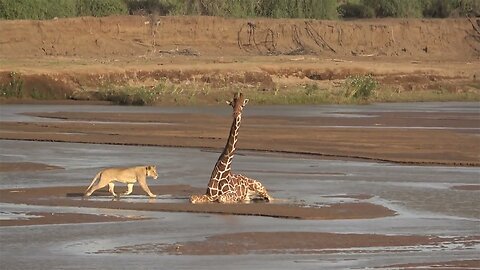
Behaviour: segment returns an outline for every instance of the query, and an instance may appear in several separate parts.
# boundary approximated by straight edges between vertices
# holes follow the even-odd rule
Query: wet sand
[[[128,196],[117,199],[110,196],[107,190],[97,191],[89,198],[82,198],[85,187],[58,187],[0,190],[0,202],[7,203],[52,206],[87,207],[146,211],[179,212],[225,214],[262,216],[279,218],[320,220],[351,219],[363,219],[387,217],[395,215],[395,211],[382,206],[366,202],[340,203],[315,206],[286,203],[266,203],[230,204],[209,203],[205,204],[189,204],[188,195],[202,193],[206,190],[185,185],[159,185],[150,187],[152,191],[160,196],[167,195],[181,202],[177,203],[162,203],[162,197],[151,199],[146,196],[138,202],[127,202]],[[145,195],[140,191],[135,191],[130,195]],[[99,196],[103,198],[102,202],[94,198]],[[117,192],[122,192],[126,189],[118,188]]]
[[[409,251],[414,245],[416,249],[421,249],[421,246],[437,246],[458,243],[470,243],[470,245],[480,242],[480,237],[445,238],[432,236],[404,235],[398,235],[394,236],[374,234],[345,234],[302,232],[249,232],[247,233],[221,234],[208,237],[204,240],[187,242],[181,242],[169,245],[151,243],[139,245],[127,246],[123,246],[110,250],[101,250],[97,253],[165,253],[175,255],[238,255],[252,253],[260,254],[264,253],[273,254],[293,253],[298,254],[313,254],[347,252],[362,252],[362,248],[377,248],[382,251],[387,251],[393,248],[402,251]]]
[[[452,186],[451,188],[456,190],[473,191],[480,191],[480,185],[458,185],[456,186]]]
[[[20,218],[8,219],[0,219],[0,227],[5,226],[23,226],[36,225],[59,224],[75,224],[86,223],[109,222],[116,222],[138,220],[145,219],[139,216],[135,217],[116,216],[108,215],[99,215],[76,213],[58,213],[36,212],[27,212],[23,213],[12,213],[13,215],[20,214],[24,217]]]
[[[5,172],[26,171],[36,171],[51,170],[55,170],[62,169],[62,167],[51,165],[41,163],[27,162],[0,162],[0,172]]]
[[[241,138],[238,144],[241,151],[250,150],[283,154],[295,154],[310,155],[316,158],[354,159],[426,165],[480,166],[480,136],[475,135],[480,131],[480,121],[477,113],[437,112],[365,112],[360,115],[343,112],[340,117],[335,115],[323,115],[316,117],[282,116],[248,116],[242,121]],[[45,112],[41,113],[24,113],[30,116],[42,117],[44,121],[0,122],[0,139],[67,142],[77,142],[82,143],[182,147],[194,147],[219,150],[223,148],[231,121],[230,112],[223,115],[217,115],[182,113],[128,113],[80,112]]]
[[[459,261],[445,261],[426,263],[418,263],[400,264],[387,266],[384,268],[391,269],[391,268],[398,269],[424,269],[429,270],[429,269],[433,270],[433,269],[437,270],[450,269],[480,269],[480,260],[461,260]],[[377,268],[383,268],[382,266]]]

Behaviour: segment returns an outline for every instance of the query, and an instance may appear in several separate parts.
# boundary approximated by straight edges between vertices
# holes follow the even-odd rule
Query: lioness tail
[[[87,193],[94,184],[96,181],[100,176],[103,171],[100,171],[100,173],[99,171],[93,179],[91,183],[87,189],[86,190],[84,194],[88,194]]]

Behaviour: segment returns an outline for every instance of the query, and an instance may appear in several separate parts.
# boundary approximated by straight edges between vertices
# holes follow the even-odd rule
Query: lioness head
[[[156,166],[152,166],[154,165],[150,166],[146,166],[146,175],[149,176],[153,177],[155,179],[159,178],[158,177],[157,171],[156,170]]]

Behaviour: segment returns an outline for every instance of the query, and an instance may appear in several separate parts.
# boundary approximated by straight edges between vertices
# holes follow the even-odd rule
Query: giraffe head
[[[268,201],[272,201],[272,198],[268,193],[266,189],[259,181],[255,180],[252,179],[251,181],[247,181],[247,186],[249,195],[251,194],[249,193],[257,194],[261,197]]]
[[[241,92],[239,92],[235,94],[233,100],[225,102],[229,105],[233,107],[233,116],[236,117],[242,114],[243,109],[248,102],[250,100],[245,98]]]

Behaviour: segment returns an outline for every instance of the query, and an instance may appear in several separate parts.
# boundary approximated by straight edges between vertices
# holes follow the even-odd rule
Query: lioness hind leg
[[[124,195],[128,195],[132,193],[133,192],[133,188],[134,184],[132,183],[128,183],[127,186],[128,190],[125,192],[121,194]]]
[[[89,196],[93,194],[92,193],[104,187],[109,183],[106,179],[102,179],[102,177],[100,177],[100,180],[96,184],[91,187],[89,191],[85,193],[85,196]]]
[[[107,182],[105,183],[101,181],[101,178],[100,181],[96,184],[91,187],[90,190],[85,193],[85,196],[89,196],[94,192],[99,189],[100,189],[104,187],[109,183]]]

